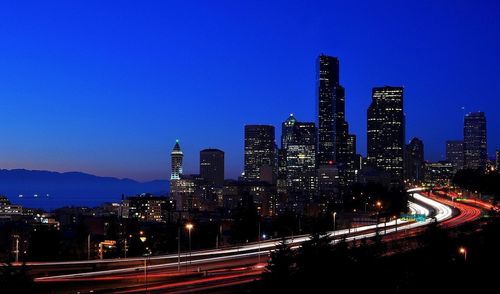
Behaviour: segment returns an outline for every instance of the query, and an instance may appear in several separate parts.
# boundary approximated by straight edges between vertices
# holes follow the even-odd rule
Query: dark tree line
[[[490,172],[486,173],[481,170],[477,170],[465,169],[457,172],[453,179],[453,183],[461,188],[474,192],[477,191],[483,194],[492,195],[498,200],[500,197],[500,173],[496,172]]]
[[[468,291],[475,293],[497,287],[494,283],[500,269],[500,253],[498,249],[500,245],[500,221],[498,217],[492,217],[481,225],[476,223],[451,232],[442,230],[437,224],[430,225],[424,233],[411,241],[416,249],[400,253],[390,254],[392,245],[380,242],[380,238],[357,242],[356,245],[343,241],[333,246],[328,236],[312,235],[310,241],[306,242],[297,250],[293,250],[283,242],[270,256],[268,267],[261,280],[253,285],[252,292],[257,293],[271,292],[282,293],[399,293],[464,293]],[[460,246],[467,249],[467,261],[459,250]]]

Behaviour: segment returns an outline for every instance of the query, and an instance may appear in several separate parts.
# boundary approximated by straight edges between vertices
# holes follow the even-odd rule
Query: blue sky
[[[489,154],[500,148],[500,70],[500,1],[479,1],[412,0],[408,1],[154,1],[3,1],[0,6],[0,168],[21,168],[88,172],[93,174],[146,180],[169,178],[169,153],[178,137],[185,154],[185,172],[198,173],[198,151],[208,147],[220,148],[226,152],[226,177],[236,177],[243,168],[243,128],[245,124],[274,124],[280,134],[280,124],[292,111],[301,121],[315,121],[315,60],[320,53],[340,57],[341,82],[346,89],[346,114],[352,132],[358,136],[358,152],[366,154],[366,110],[370,102],[371,87],[383,85],[403,85],[405,89],[405,110],[407,117],[407,140],[415,136],[423,139],[427,160],[439,160],[444,154],[444,140],[462,137],[462,105],[468,111],[485,110],[488,121]]]

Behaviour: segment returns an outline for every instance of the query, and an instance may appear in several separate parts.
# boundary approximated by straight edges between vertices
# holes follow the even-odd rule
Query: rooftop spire
[[[172,155],[174,153],[178,153],[182,154],[182,152],[179,144],[179,140],[177,138],[176,141],[172,151]]]

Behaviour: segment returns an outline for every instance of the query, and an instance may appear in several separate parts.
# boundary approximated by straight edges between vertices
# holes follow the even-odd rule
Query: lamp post
[[[459,253],[463,255],[464,255],[464,262],[466,262],[467,256],[467,249],[464,247],[460,247],[459,249]]]
[[[181,227],[179,223],[178,226],[178,239],[177,237],[178,245],[178,271],[180,271],[180,239]]]
[[[14,235],[14,237],[16,240],[16,248],[14,252],[15,254],[15,263],[17,264],[19,261],[19,235]]]
[[[381,201],[377,201],[376,203],[377,209],[377,218],[376,231],[378,232],[379,216],[380,210],[382,206],[382,205]]]
[[[186,229],[188,230],[189,242],[189,264],[191,264],[191,252],[192,254],[191,249],[191,230],[193,229],[193,225],[192,223],[188,223],[187,225],[186,223]],[[188,263],[186,260],[186,272],[187,270]]]
[[[147,259],[150,254],[149,248],[147,247],[146,246],[146,250],[144,262],[144,279],[146,294],[148,291],[147,286],[148,288],[147,275]],[[140,240],[144,243],[145,243],[147,239],[142,230],[139,232],[140,236]]]
[[[90,244],[91,239],[91,235],[89,232],[87,239],[87,259],[90,260],[90,249],[91,245]]]
[[[334,212],[332,213],[333,221],[333,236],[335,236],[336,224],[336,214],[338,213]]]
[[[260,253],[260,249],[261,233],[261,223],[259,220],[258,227],[258,262],[260,265],[261,258]]]

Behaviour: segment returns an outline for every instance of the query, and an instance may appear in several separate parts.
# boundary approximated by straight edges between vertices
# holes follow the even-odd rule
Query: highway
[[[97,291],[107,289],[116,292],[123,291],[123,293],[144,292],[143,285],[148,284],[148,292],[155,290],[162,292],[175,292],[182,288],[186,289],[218,287],[226,284],[233,285],[258,278],[265,266],[268,254],[279,244],[281,240],[266,240],[259,243],[252,243],[239,246],[210,250],[192,251],[191,260],[187,260],[186,253],[182,253],[181,264],[178,263],[178,254],[147,257],[147,269],[145,272],[144,258],[137,258],[106,260],[56,262],[42,263],[28,263],[32,267],[51,267],[58,268],[68,266],[81,266],[85,267],[94,264],[101,264],[112,265],[119,268],[104,270],[91,270],[75,273],[65,273],[36,278],[35,281],[41,285],[62,291],[53,290],[52,293],[62,293],[69,291]],[[425,196],[419,191],[413,191],[415,202],[409,202],[409,209],[411,213],[429,216],[423,222],[395,220],[375,225],[371,225],[350,229],[345,229],[328,232],[335,243],[344,238],[348,241],[358,240],[375,236],[377,232],[382,235],[404,236],[403,232],[413,231],[427,225],[435,220],[447,229],[475,219],[479,217],[481,210],[464,204],[460,204],[432,195]],[[309,235],[298,235],[284,239],[293,248],[299,247],[301,243],[309,239]],[[459,213],[454,217],[452,208],[453,203]],[[432,208],[434,216],[429,218],[431,213],[427,207]]]

